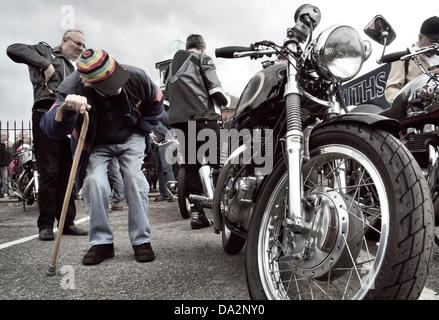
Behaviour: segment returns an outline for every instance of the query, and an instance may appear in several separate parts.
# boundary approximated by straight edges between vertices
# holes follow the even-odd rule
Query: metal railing
[[[24,143],[32,144],[33,137],[32,132],[32,121],[31,120],[27,121],[0,121],[0,132],[2,136],[6,134],[7,140],[6,146],[11,156],[15,154],[20,146]],[[10,188],[3,186],[0,191],[8,195],[6,196],[11,196],[10,192]],[[0,178],[0,186],[2,184]]]
[[[19,122],[15,121],[11,122],[7,121],[0,121],[0,130],[1,134],[6,133],[7,137],[7,141],[11,144],[7,147],[10,149],[13,145],[16,145],[21,142],[22,137],[30,137],[32,141],[32,120]],[[17,152],[14,149],[13,153]]]

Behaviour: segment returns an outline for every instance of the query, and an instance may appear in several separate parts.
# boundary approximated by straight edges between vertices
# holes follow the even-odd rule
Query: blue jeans
[[[149,189],[149,185],[144,175],[141,170],[144,156],[145,144],[145,137],[137,134],[134,134],[122,144],[106,144],[93,146],[87,167],[83,188],[83,196],[90,218],[90,224],[89,241],[91,245],[109,244],[114,242],[113,236],[110,226],[108,200],[111,194],[111,190],[107,174],[109,163],[113,157],[117,157],[121,169],[123,173],[124,190],[128,207],[128,227],[129,237],[132,245],[137,245],[151,242],[151,234],[149,222],[149,202],[148,197]]]
[[[159,146],[154,144],[152,152],[154,159],[156,171],[157,176],[159,184],[159,192],[161,196],[169,196],[172,194],[168,190],[167,186],[167,182],[171,181],[175,181],[172,164],[168,163],[166,160],[166,154],[168,147],[173,143],[171,142]]]

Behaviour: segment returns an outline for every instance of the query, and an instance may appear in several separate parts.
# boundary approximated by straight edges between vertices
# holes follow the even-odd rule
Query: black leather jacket
[[[205,54],[198,53],[182,50],[175,54],[166,79],[166,94],[169,99],[169,123],[172,126],[178,123],[184,123],[191,120],[222,120],[220,106],[227,105],[228,101],[224,93],[217,75],[215,66],[211,57]]]
[[[7,54],[14,62],[27,64],[29,68],[30,77],[34,91],[34,101],[33,110],[41,108],[43,104],[38,103],[44,100],[50,100],[55,101],[55,90],[62,81],[75,70],[74,66],[62,51],[61,46],[55,47],[53,50],[46,42],[40,42],[39,44],[33,45],[22,44],[18,43],[8,46],[7,50]],[[53,64],[55,72],[46,84],[44,72],[50,64]],[[43,112],[48,110],[39,110]],[[48,106],[46,102],[44,105]]]

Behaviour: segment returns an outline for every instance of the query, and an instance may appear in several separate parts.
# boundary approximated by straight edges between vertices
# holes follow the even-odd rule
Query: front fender
[[[357,123],[361,123],[374,128],[378,128],[386,131],[398,137],[401,127],[401,123],[397,120],[393,119],[377,114],[356,112],[354,113],[349,113],[337,116],[327,120],[319,123],[313,128],[319,128],[326,125],[337,123],[346,123],[350,122]]]
[[[399,134],[401,127],[400,121],[393,119],[389,118],[376,114],[365,113],[357,112],[354,113],[348,113],[343,115],[339,115],[330,119],[316,123],[313,125],[308,127],[303,131],[304,137],[304,157],[305,161],[309,159],[309,140],[313,132],[316,128],[320,128],[334,123],[338,124],[351,123],[361,123],[374,128],[378,128],[386,131],[390,133],[399,139]]]

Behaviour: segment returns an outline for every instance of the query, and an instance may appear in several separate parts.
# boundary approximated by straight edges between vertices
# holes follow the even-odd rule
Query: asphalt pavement
[[[0,199],[0,300],[108,300],[176,301],[179,307],[181,301],[201,300],[208,301],[250,302],[246,284],[244,266],[244,249],[236,255],[228,255],[223,250],[220,235],[214,233],[212,227],[194,231],[190,227],[190,219],[183,219],[178,210],[177,202],[154,202],[157,193],[150,193],[150,220],[152,235],[152,246],[156,255],[155,261],[147,263],[136,262],[128,236],[128,209],[110,212],[110,221],[115,240],[115,257],[95,266],[82,266],[82,257],[89,250],[88,236],[78,236],[62,235],[57,258],[55,276],[48,277],[46,273],[52,258],[55,241],[39,241],[36,223],[38,212],[37,203],[24,207],[20,201],[8,199]],[[421,300],[439,300],[439,250],[435,248],[430,274]],[[77,225],[88,230],[89,220],[82,200],[77,200]]]
[[[221,236],[214,233],[212,227],[194,231],[190,227],[190,219],[183,219],[179,213],[177,202],[155,202],[156,193],[150,193],[150,220],[152,236],[152,246],[156,255],[155,261],[147,263],[136,262],[128,236],[128,210],[110,212],[110,221],[115,241],[115,257],[95,266],[82,266],[82,257],[89,250],[88,236],[77,236],[63,235],[57,256],[56,275],[48,278],[46,271],[52,259],[55,241],[39,241],[36,223],[38,212],[37,204],[23,208],[22,203],[15,200],[1,199],[0,204],[0,299],[93,299],[133,299],[160,300],[165,299],[190,300],[195,299],[218,300],[228,299],[249,300],[245,280],[243,251],[233,256],[227,254],[222,250]],[[77,225],[88,230],[89,220],[82,200],[77,200]]]

